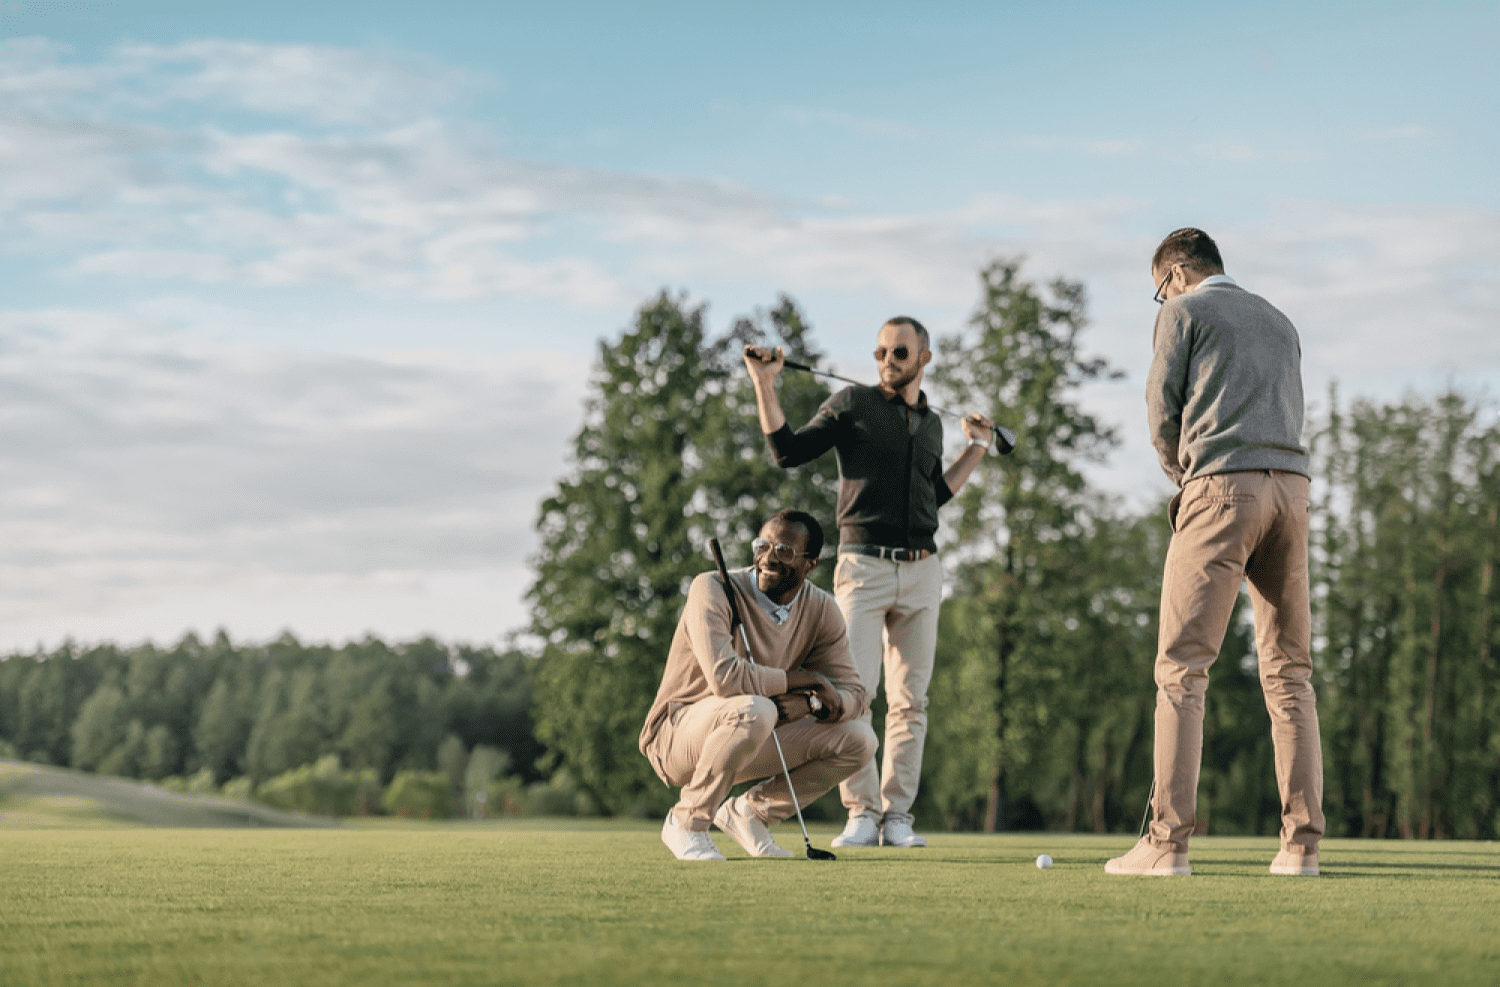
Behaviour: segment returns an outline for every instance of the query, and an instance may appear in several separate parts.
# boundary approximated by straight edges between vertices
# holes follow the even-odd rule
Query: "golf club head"
[[[814,848],[809,843],[806,847],[806,857],[810,860],[837,860],[836,855],[830,851]]]
[[[997,448],[1000,454],[1005,455],[1010,453],[1015,449],[1016,439],[1015,433],[999,424],[992,426]]]

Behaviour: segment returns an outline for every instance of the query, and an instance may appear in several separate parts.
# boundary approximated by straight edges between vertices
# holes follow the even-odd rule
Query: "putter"
[[[1007,455],[1015,449],[1016,437],[1012,431],[995,423],[991,428],[998,451],[1003,455]],[[840,375],[825,371],[788,359],[784,359],[784,366],[789,369],[798,370],[833,379],[857,386],[868,386],[862,383]],[[960,419],[966,416],[929,404],[930,409],[942,415]],[[747,353],[751,347],[746,346]]]
[[[712,538],[709,544],[731,608],[731,637],[737,625],[750,662],[755,663],[743,622],[741,618],[735,593],[730,583],[727,569],[718,539]],[[794,805],[806,848],[806,857],[810,860],[837,860],[835,853],[813,847],[800,810],[800,804],[777,736],[773,727],[772,737]]]

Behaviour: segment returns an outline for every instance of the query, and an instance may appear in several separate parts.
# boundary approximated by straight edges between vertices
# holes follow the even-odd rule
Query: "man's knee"
[[[1263,690],[1269,698],[1306,698],[1312,695],[1311,677],[1312,669],[1311,660],[1297,660],[1282,653],[1261,658],[1259,665],[1259,672]]]
[[[888,717],[893,716],[905,720],[918,719],[925,720],[928,707],[928,700],[926,695],[917,696],[913,695],[893,694],[888,690],[887,694],[888,706]]]
[[[715,727],[741,727],[756,735],[762,742],[767,739],[777,723],[779,714],[776,705],[770,698],[756,695],[741,695],[724,700],[715,721]]]
[[[831,724],[826,727],[825,748],[833,757],[859,767],[873,758],[878,748],[879,741],[868,721],[861,719]]]

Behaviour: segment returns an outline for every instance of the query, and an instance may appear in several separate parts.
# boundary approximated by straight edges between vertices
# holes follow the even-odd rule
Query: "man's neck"
[[[888,387],[883,383],[879,384],[879,389],[888,396],[899,395],[908,406],[916,407],[920,398],[923,373],[919,371],[912,381],[900,389],[893,389]]]

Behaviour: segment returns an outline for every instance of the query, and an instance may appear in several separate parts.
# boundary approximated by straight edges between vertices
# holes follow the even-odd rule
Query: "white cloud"
[[[8,396],[0,414],[0,469],[8,479],[0,495],[0,643],[24,644],[24,633],[64,615],[128,614],[188,595],[229,594],[233,587],[328,584],[350,597],[361,586],[378,595],[425,585],[441,573],[517,571],[530,549],[537,500],[564,468],[563,452],[580,413],[581,381],[551,355],[518,353],[504,365],[474,361],[464,367],[227,348],[188,347],[153,328],[87,312],[8,314],[0,323],[0,387]],[[521,617],[515,597],[494,606],[511,627]]]

